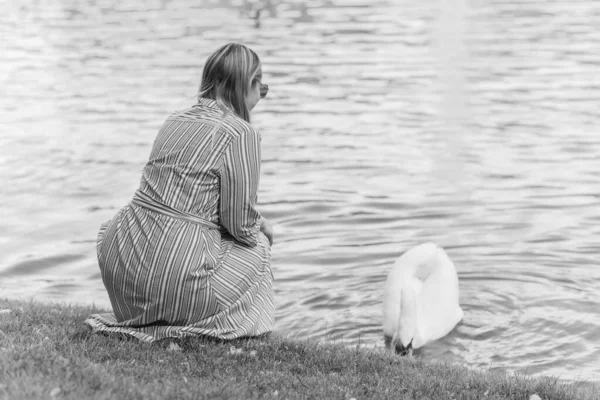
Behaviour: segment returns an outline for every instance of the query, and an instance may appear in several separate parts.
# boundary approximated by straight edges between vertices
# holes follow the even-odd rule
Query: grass
[[[529,399],[532,394],[538,394],[542,400],[600,399],[600,388],[562,382],[552,378],[534,378],[475,371],[459,366],[434,363],[394,356],[378,351],[287,339],[276,334],[258,339],[248,339],[226,342],[200,338],[189,338],[148,343],[94,334],[83,324],[84,319],[95,310],[87,307],[52,305],[0,299],[0,310],[12,310],[0,314],[0,399],[286,399],[478,399]]]

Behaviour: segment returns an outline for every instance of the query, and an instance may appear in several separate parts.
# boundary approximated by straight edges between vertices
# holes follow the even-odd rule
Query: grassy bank
[[[272,335],[268,338],[222,342],[197,338],[149,344],[92,334],[82,322],[93,310],[83,307],[72,307],[5,300],[0,300],[0,312],[0,399],[227,399],[276,398],[358,399],[528,399],[536,392],[542,400],[600,399],[600,387],[588,387],[584,390],[576,384],[563,384],[554,379],[527,378],[472,371],[461,367],[425,362],[392,356],[378,351],[350,349],[341,346],[295,341]]]

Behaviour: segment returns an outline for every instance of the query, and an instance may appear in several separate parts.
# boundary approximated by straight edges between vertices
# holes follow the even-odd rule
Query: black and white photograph
[[[600,400],[600,0],[4,0],[0,5],[0,399],[219,399]]]

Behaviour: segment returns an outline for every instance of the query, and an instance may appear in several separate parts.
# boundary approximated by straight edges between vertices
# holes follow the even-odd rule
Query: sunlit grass
[[[600,399],[599,388],[589,384],[584,390],[576,384],[566,384],[550,378],[530,378],[486,372],[476,372],[462,367],[397,357],[375,350],[349,348],[344,346],[293,340],[277,335],[262,338],[224,342],[198,338],[164,341],[151,344],[92,334],[82,321],[94,310],[84,307],[74,307],[5,300],[0,300],[0,310],[12,310],[0,314],[0,399],[204,399],[301,398],[332,399],[528,399],[536,392],[543,400]]]

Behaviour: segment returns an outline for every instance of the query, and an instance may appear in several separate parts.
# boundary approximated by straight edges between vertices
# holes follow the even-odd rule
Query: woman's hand
[[[262,217],[260,228],[260,231],[263,232],[269,241],[271,247],[273,244],[273,227],[272,225],[266,218]]]

